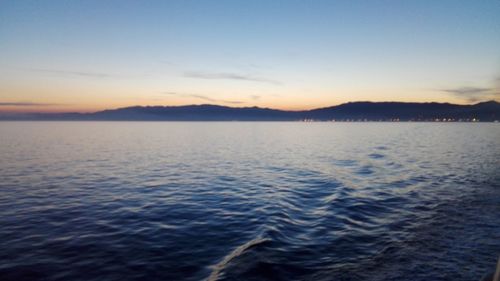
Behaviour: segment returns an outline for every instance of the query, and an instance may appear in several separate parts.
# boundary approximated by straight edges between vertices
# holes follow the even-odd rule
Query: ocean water
[[[0,122],[0,280],[341,280],[478,280],[494,268],[500,251],[500,125],[495,123],[379,123],[165,122]]]

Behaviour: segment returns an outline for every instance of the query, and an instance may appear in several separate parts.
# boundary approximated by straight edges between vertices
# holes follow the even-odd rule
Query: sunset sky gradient
[[[85,112],[136,105],[159,105],[214,104],[233,106],[255,106],[285,109],[305,109],[329,106],[350,101],[432,101],[464,104],[493,99],[500,100],[500,0],[458,1],[309,1],[303,0],[271,1],[267,0],[237,1],[124,1],[0,1],[0,112]]]

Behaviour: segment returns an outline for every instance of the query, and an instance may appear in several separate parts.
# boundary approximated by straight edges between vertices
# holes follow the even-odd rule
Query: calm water
[[[500,249],[500,124],[378,123],[276,123],[60,122],[0,122],[0,280],[397,280],[477,280],[494,268]]]

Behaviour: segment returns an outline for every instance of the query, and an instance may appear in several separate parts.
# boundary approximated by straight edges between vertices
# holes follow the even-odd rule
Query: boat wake
[[[214,265],[211,273],[207,280],[208,281],[215,281],[218,279],[220,272],[222,272],[230,261],[244,253],[247,250],[257,245],[270,241],[270,239],[266,238],[259,238],[261,237],[248,241],[248,242],[244,244],[239,246],[230,253],[224,257],[222,261],[221,261],[215,265]]]

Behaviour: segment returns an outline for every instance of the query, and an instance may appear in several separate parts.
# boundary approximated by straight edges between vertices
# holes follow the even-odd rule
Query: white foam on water
[[[256,239],[251,240],[244,244],[239,246],[230,253],[223,258],[223,260],[218,263],[214,266],[212,271],[210,275],[207,280],[208,281],[215,281],[217,280],[220,273],[226,266],[230,261],[239,256],[245,251],[250,248],[257,245],[271,240],[267,238],[254,238]]]

